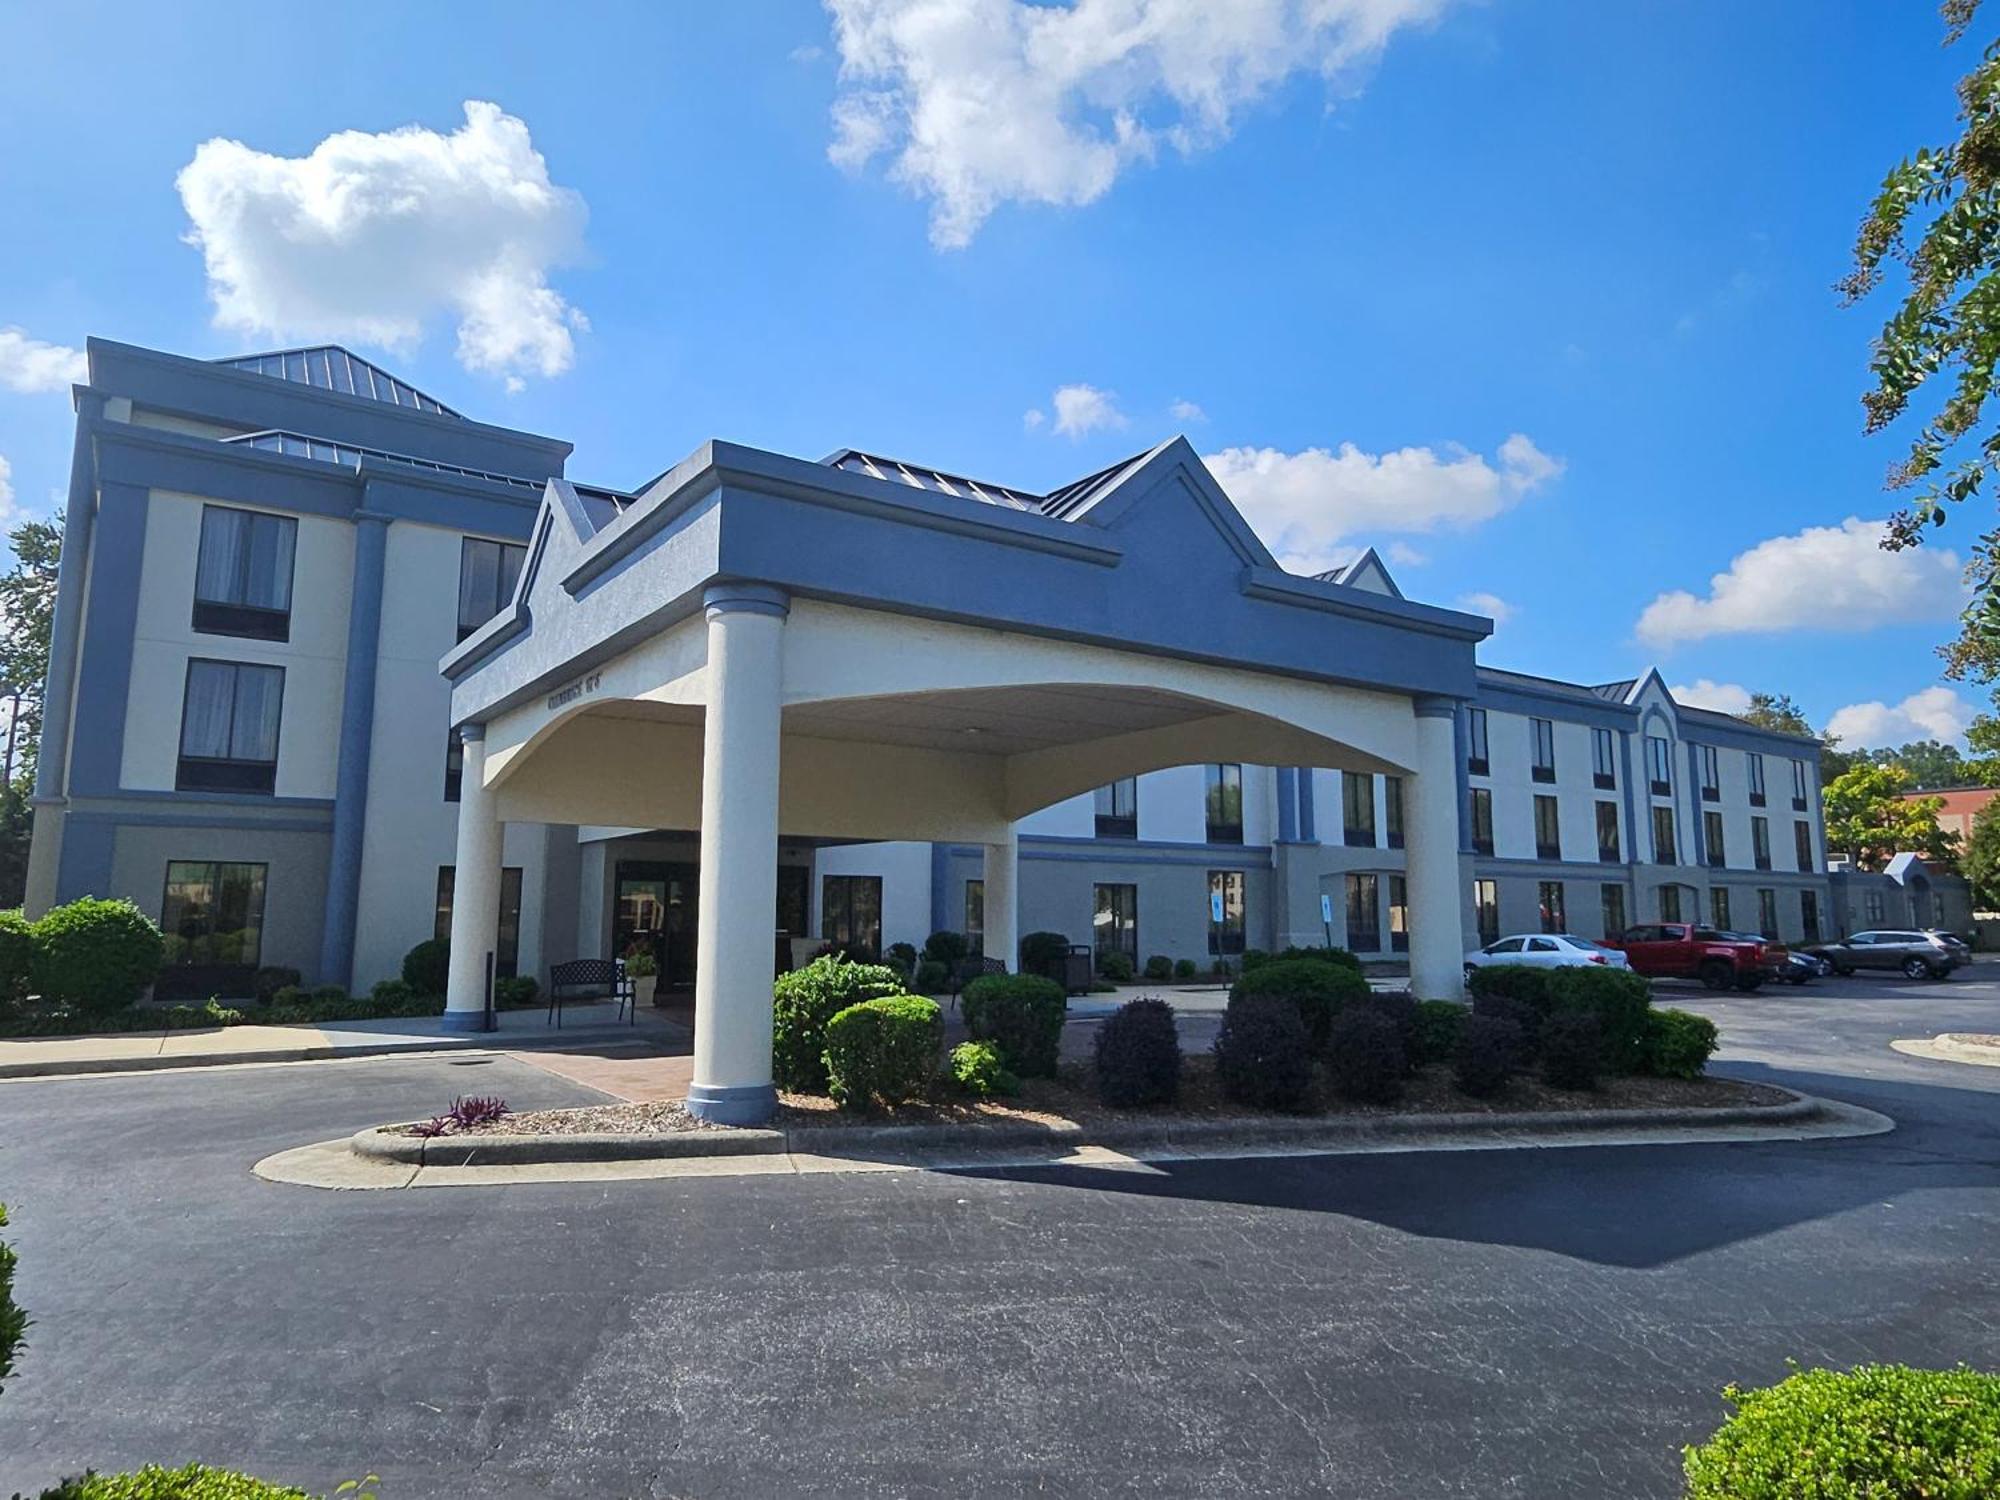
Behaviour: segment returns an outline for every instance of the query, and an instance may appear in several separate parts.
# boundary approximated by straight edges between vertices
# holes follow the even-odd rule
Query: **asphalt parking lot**
[[[1827,1142],[1211,1160],[1137,1170],[1079,1168],[335,1193],[262,1183],[248,1169],[268,1153],[437,1108],[458,1092],[499,1092],[519,1109],[592,1099],[581,1087],[510,1060],[394,1059],[0,1085],[0,1199],[9,1203],[32,1344],[0,1401],[0,1494],[81,1469],[200,1458],[319,1488],[372,1471],[386,1500],[433,1496],[1675,1496],[1679,1447],[1715,1426],[1723,1383],[1781,1378],[1787,1360],[2000,1364],[2000,1299],[1990,1268],[2000,1236],[2000,1070],[1903,1057],[1889,1040],[2000,1028],[2000,965],[1940,984],[1859,978],[1736,997],[1687,989],[1661,998],[1715,1015],[1726,1035],[1722,1070],[1839,1097],[1895,1116],[1893,1134]]]

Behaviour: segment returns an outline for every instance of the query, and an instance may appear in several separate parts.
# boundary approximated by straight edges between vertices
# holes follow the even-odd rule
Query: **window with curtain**
[[[1795,854],[1797,869],[1801,872],[1811,872],[1814,868],[1814,854],[1811,824],[1802,821],[1795,823]]]
[[[1592,730],[1593,750],[1593,781],[1596,788],[1602,790],[1611,790],[1617,788],[1616,767],[1617,758],[1613,733],[1610,729],[1596,728]]]
[[[1101,968],[1105,955],[1116,950],[1137,961],[1137,889],[1136,884],[1116,884],[1098,884],[1094,886],[1093,946],[1095,963]]]
[[[1646,745],[1651,795],[1657,796],[1671,796],[1673,788],[1671,749],[1669,742],[1665,737],[1648,735],[1646,739]]]
[[[1713,867],[1721,867],[1726,864],[1724,820],[1720,812],[1705,812],[1703,819],[1706,862]]]
[[[1136,798],[1136,777],[1127,777],[1096,789],[1094,796],[1095,814],[1095,836],[1101,839],[1137,839]]]
[[[461,642],[494,617],[512,597],[525,557],[525,546],[468,537],[462,543],[457,636]]]
[[[188,662],[176,786],[183,790],[217,790],[270,794],[275,788],[284,675],[279,667],[196,659]]]
[[[1616,941],[1626,929],[1625,891],[1623,886],[1607,884],[1602,887],[1601,904],[1603,937],[1608,941]]]
[[[1489,771],[1488,715],[1484,708],[1472,707],[1467,712],[1468,773],[1476,775],[1486,775]]]
[[[1660,887],[1659,892],[1660,914],[1662,921],[1679,923],[1683,920],[1683,912],[1680,886],[1671,884]]]
[[[1600,862],[1617,863],[1621,861],[1621,847],[1618,805],[1614,802],[1599,800],[1595,805],[1596,830]]]
[[[1388,877],[1389,891],[1389,903],[1388,912],[1391,950],[1397,952],[1407,952],[1409,944],[1408,904],[1406,876],[1392,875]]]
[[[1656,806],[1653,810],[1653,843],[1654,861],[1659,864],[1669,865],[1677,863],[1676,821],[1673,808]]]
[[[1768,870],[1772,868],[1772,859],[1769,832],[1769,819],[1762,817],[1752,817],[1751,822],[1753,861],[1755,868],[1761,870]]]
[[[211,971],[206,984],[227,983],[212,971],[220,969],[254,970],[261,961],[261,940],[267,873],[266,864],[206,861],[170,861],[166,867],[161,926],[166,942],[166,963],[170,969]],[[191,986],[173,986],[186,994],[203,986],[199,979]]]
[[[822,939],[838,948],[869,958],[880,954],[883,878],[858,875],[828,875],[822,877]]]
[[[1241,844],[1243,840],[1242,782],[1240,764],[1210,764],[1205,769],[1205,786],[1206,838],[1209,843]]]
[[[1404,782],[1401,776],[1387,775],[1383,778],[1386,846],[1393,849],[1399,849],[1405,847],[1404,798]]]
[[[1764,757],[1757,753],[1747,753],[1746,762],[1749,790],[1749,800],[1752,806],[1764,807],[1767,803]]]
[[[1474,881],[1474,899],[1477,933],[1482,946],[1489,945],[1499,938],[1499,913],[1497,889],[1497,882],[1490,879],[1480,879]]]
[[[1533,758],[1531,770],[1532,780],[1551,784],[1556,778],[1552,720],[1534,717],[1530,721],[1532,733]]]
[[[502,871],[500,908],[495,947],[495,978],[511,978],[517,975],[521,918],[523,867],[504,867]],[[455,881],[455,866],[440,866],[438,874],[433,936],[438,941],[449,943]]]
[[[1776,940],[1779,934],[1776,890],[1769,888],[1760,888],[1757,893],[1759,910],[1759,928],[1761,935],[1770,940]]]
[[[1373,776],[1366,773],[1342,772],[1343,838],[1345,845],[1353,847],[1374,847],[1376,843],[1376,829]]]
[[[1558,799],[1554,796],[1536,795],[1533,800],[1537,857],[1546,860],[1557,860],[1561,859],[1559,810]]]
[[[1721,930],[1732,930],[1730,893],[1727,887],[1718,887],[1711,888],[1711,919],[1714,926]]]
[[[984,890],[983,879],[968,879],[965,883],[964,910],[964,934],[970,941],[974,954],[980,953],[984,929]]]
[[[1696,747],[1697,761],[1700,774],[1700,795],[1703,801],[1719,801],[1719,754],[1713,746],[1701,745]]]
[[[206,504],[202,511],[191,628],[206,633],[282,641],[288,640],[297,526],[296,518]]]
[[[1379,893],[1378,877],[1371,873],[1351,873],[1344,876],[1347,931],[1347,946],[1351,952],[1378,952],[1381,947]]]
[[[1494,852],[1494,840],[1491,790],[1486,788],[1471,788],[1469,794],[1469,817],[1471,842],[1475,853],[1491,856]]]
[[[1541,930],[1545,933],[1567,933],[1565,895],[1563,882],[1538,882],[1538,902]]]

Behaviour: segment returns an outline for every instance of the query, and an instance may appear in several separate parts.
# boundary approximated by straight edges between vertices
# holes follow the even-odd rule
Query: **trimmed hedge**
[[[1271,961],[1241,975],[1231,987],[1230,1007],[1250,997],[1280,997],[1295,1006],[1307,1033],[1309,1046],[1316,1055],[1324,1051],[1334,1018],[1346,1004],[1366,999],[1371,992],[1360,972],[1319,960],[1293,959]]]
[[[1170,1104],[1178,1097],[1181,1061],[1176,1019],[1171,1005],[1154,998],[1140,998],[1125,1003],[1102,1023],[1095,1042],[1095,1070],[1100,1101],[1113,1108],[1141,1108]]]
[[[236,1472],[193,1464],[170,1470],[150,1465],[129,1474],[87,1474],[66,1479],[56,1486],[42,1491],[39,1500],[313,1500],[307,1491]]]
[[[1542,1024],[1540,1061],[1542,1081],[1553,1088],[1576,1091],[1587,1091],[1596,1089],[1606,1049],[1604,1033],[1596,1013],[1579,1009],[1556,1012]]]
[[[828,1023],[839,1013],[860,1002],[903,994],[903,979],[887,966],[855,962],[840,954],[826,954],[775,979],[773,994],[773,1078],[779,1087],[802,1092],[823,1092],[829,1087],[825,1056]]]
[[[1106,980],[1116,983],[1131,982],[1136,976],[1136,967],[1131,957],[1121,950],[1113,949],[1101,954],[1098,963],[1098,972]]]
[[[964,1092],[975,1097],[1018,1094],[1020,1087],[1020,1079],[1007,1068],[998,1049],[989,1042],[964,1042],[955,1047],[949,1055],[948,1066],[953,1082]]]
[[[1401,1099],[1409,1061],[1400,1029],[1390,1014],[1373,1005],[1358,1005],[1341,1012],[1332,1023],[1327,1052],[1329,1072],[1335,1089],[1343,1098],[1364,1103],[1389,1105]]]
[[[920,996],[898,995],[859,1002],[835,1014],[826,1025],[824,1059],[830,1096],[844,1109],[866,1111],[880,1104],[894,1104],[925,1095],[935,1081],[943,1037],[942,1013],[935,1002]]]
[[[33,927],[33,986],[43,1001],[98,1014],[117,1012],[137,1002],[159,972],[165,956],[165,942],[158,926],[130,901],[85,897],[48,911]]]
[[[1416,1052],[1419,1003],[1409,991],[1371,991],[1366,998],[1348,1009],[1363,1009],[1380,1016],[1392,1023],[1405,1059],[1405,1072],[1413,1071],[1418,1064]]]
[[[932,995],[946,991],[950,983],[950,971],[948,965],[938,960],[926,958],[918,960],[912,986],[917,993]]]
[[[1165,955],[1156,955],[1147,958],[1143,971],[1146,979],[1153,981],[1164,981],[1172,978],[1174,970],[1173,961]]]
[[[449,942],[432,938],[416,945],[404,956],[401,968],[402,979],[419,995],[444,995],[447,989],[449,968]]]
[[[968,956],[970,952],[970,946],[965,936],[954,931],[940,930],[930,934],[924,942],[920,956],[922,960],[941,964],[947,968]]]
[[[1039,974],[984,975],[967,984],[961,997],[962,1012],[971,1038],[995,1043],[1008,1066],[1021,1077],[1053,1077],[1056,1072],[1062,1029],[1067,1013],[1067,997],[1062,983]]]
[[[1185,980],[1197,977],[1199,970],[1195,960],[1188,958],[1183,958],[1175,961],[1173,965],[1173,977],[1178,980]]]
[[[1362,963],[1358,956],[1348,950],[1333,946],[1315,946],[1309,947],[1289,946],[1272,956],[1272,962],[1288,962],[1302,960],[1322,962],[1349,969],[1358,974],[1362,972]]]
[[[1631,970],[1594,965],[1581,965],[1555,969],[1548,974],[1547,986],[1552,1012],[1583,1011],[1596,1017],[1602,1040],[1602,1069],[1616,1075],[1635,1074],[1644,1068],[1647,1020],[1651,1007],[1649,980]]]
[[[303,981],[299,969],[285,966],[263,966],[254,971],[252,985],[253,998],[260,1004],[267,1003],[283,988],[299,986]]]
[[[2000,1494],[2000,1377],[1965,1368],[1935,1372],[1894,1365],[1864,1365],[1845,1372],[1817,1369],[1799,1371],[1772,1387],[1747,1391],[1732,1385],[1722,1395],[1736,1409],[1707,1443],[1683,1449],[1687,1500],[1906,1500],[1978,1500]]]
[[[1447,1000],[1427,1000],[1418,1002],[1412,1049],[1412,1065],[1422,1066],[1450,1062],[1456,1051],[1461,1030],[1470,1012],[1464,1004]]]
[[[1511,1018],[1475,1012],[1463,1022],[1453,1058],[1454,1085],[1462,1092],[1475,1097],[1490,1097],[1499,1093],[1518,1071],[1525,1044],[1519,1024]]]
[[[36,947],[33,927],[19,911],[0,911],[0,1010],[25,998],[33,976]]]
[[[1048,931],[1026,933],[1019,941],[1018,950],[1019,957],[1018,972],[1024,975],[1039,975],[1062,983],[1070,942],[1065,934]]]
[[[1313,1067],[1309,1036],[1297,1005],[1281,994],[1253,994],[1229,1003],[1214,1045],[1217,1076],[1225,1095],[1232,1101],[1255,1108],[1301,1113],[1313,1107]]]
[[[0,1241],[0,1391],[4,1391],[6,1380],[10,1377],[17,1357],[25,1341],[25,1332],[30,1321],[25,1312],[13,1299],[12,1288],[17,1260],[16,1252],[5,1241]],[[0,1229],[8,1223],[4,1204],[0,1204]]]
[[[1657,1077],[1688,1079],[1700,1077],[1718,1044],[1718,1032],[1714,1022],[1702,1016],[1672,1008],[1648,1011],[1643,1051],[1646,1071]]]

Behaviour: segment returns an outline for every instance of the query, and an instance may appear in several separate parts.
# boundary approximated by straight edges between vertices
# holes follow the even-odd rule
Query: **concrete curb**
[[[825,1126],[777,1130],[712,1130],[665,1134],[490,1135],[425,1139],[397,1133],[394,1126],[369,1128],[351,1137],[350,1149],[365,1158],[418,1166],[498,1165],[829,1152],[906,1154],[912,1149],[1045,1145],[1160,1148],[1180,1145],[1353,1143],[1452,1133],[1476,1136],[1602,1132],[1609,1135],[1636,1129],[1678,1130],[1788,1124],[1817,1120],[1827,1111],[1824,1101],[1795,1093],[1783,1104],[1722,1107],[1403,1115],[1338,1119],[1243,1116],[1176,1122],[1137,1121],[1082,1125]]]
[[[1946,1033],[1927,1040],[1894,1040],[1889,1044],[1893,1050],[1908,1055],[1975,1066],[2000,1067],[2000,1047],[1986,1044],[1971,1044],[1960,1041],[1954,1034]]]

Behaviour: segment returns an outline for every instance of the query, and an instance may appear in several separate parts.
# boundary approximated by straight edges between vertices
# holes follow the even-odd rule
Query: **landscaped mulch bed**
[[[826,1096],[780,1093],[779,1108],[767,1128],[785,1130],[858,1125],[1038,1125],[1050,1129],[1118,1122],[1215,1119],[1253,1113],[1221,1096],[1210,1056],[1184,1058],[1180,1102],[1170,1110],[1111,1110],[1096,1099],[1089,1067],[1066,1064],[1056,1080],[1029,1080],[1017,1099],[970,1100],[947,1094],[866,1115],[842,1111]],[[1358,1105],[1334,1098],[1306,1117],[1336,1120],[1406,1115],[1716,1108],[1781,1104],[1792,1096],[1769,1086],[1719,1078],[1684,1080],[1630,1077],[1605,1080],[1596,1092],[1554,1090],[1531,1078],[1517,1079],[1495,1099],[1474,1099],[1452,1088],[1450,1069],[1435,1065],[1411,1077],[1403,1101],[1393,1106]],[[692,1117],[679,1102],[596,1106],[512,1114],[495,1123],[451,1133],[450,1140],[469,1135],[653,1134],[728,1129]]]

